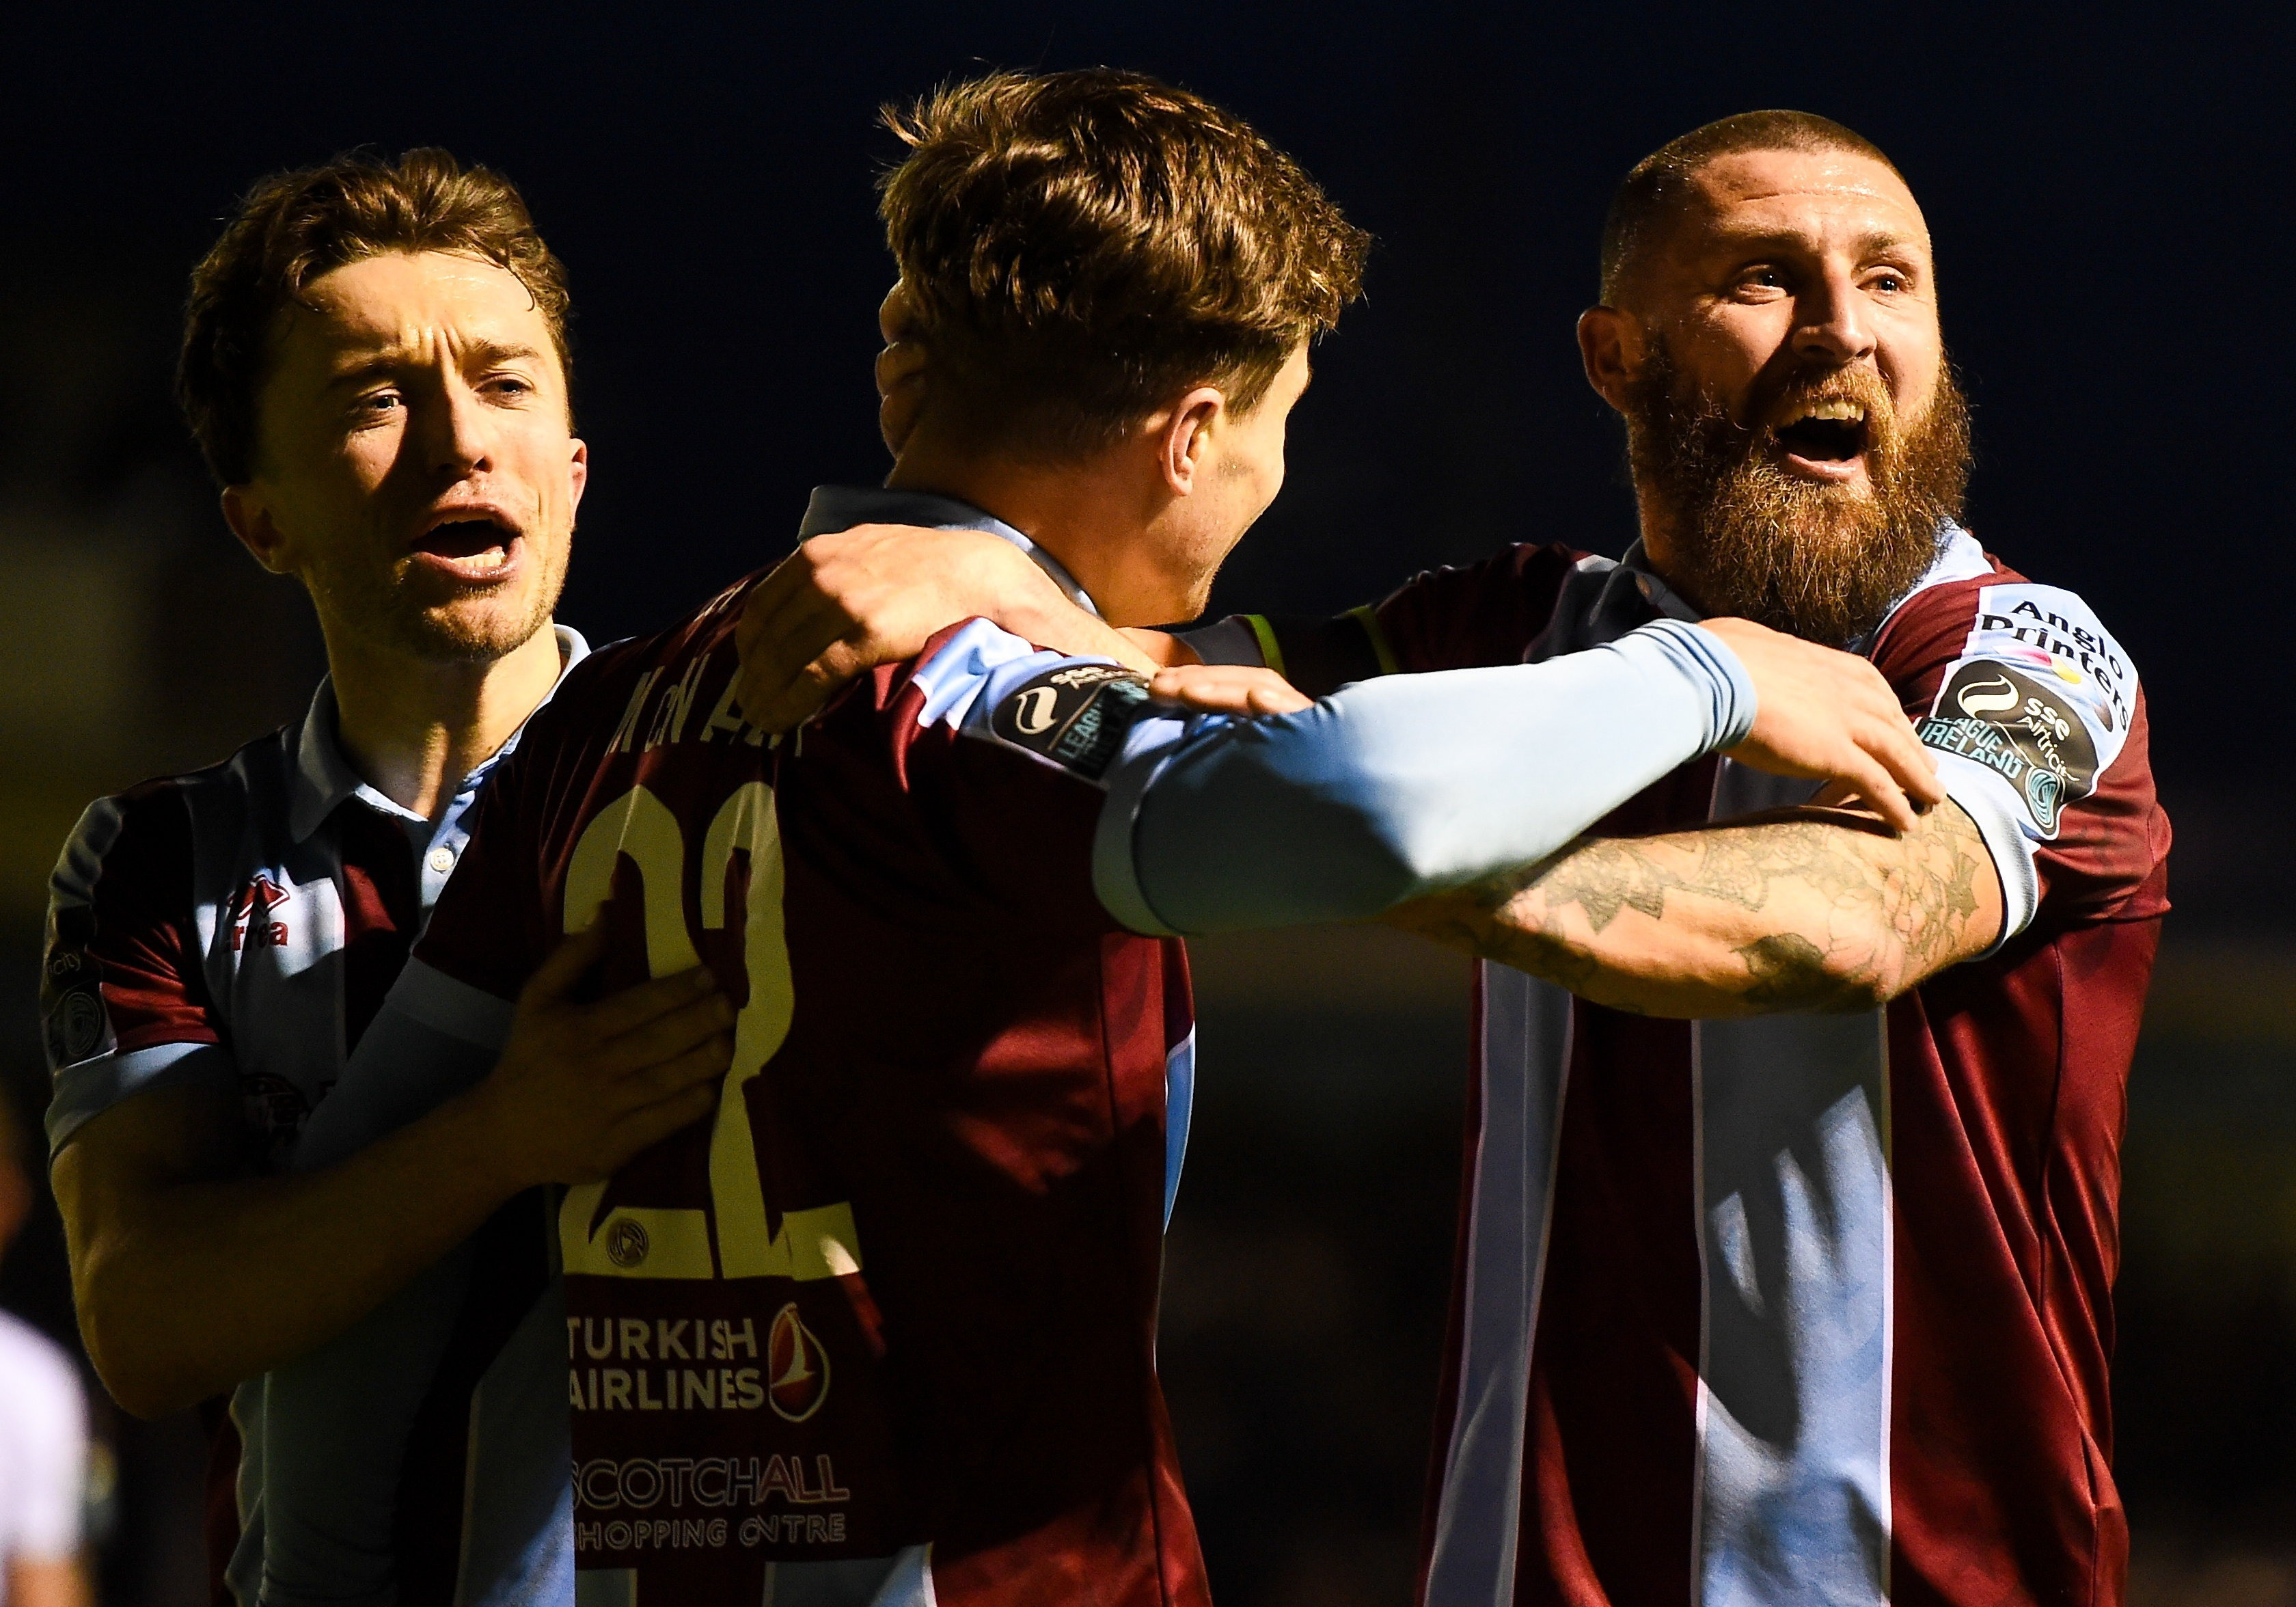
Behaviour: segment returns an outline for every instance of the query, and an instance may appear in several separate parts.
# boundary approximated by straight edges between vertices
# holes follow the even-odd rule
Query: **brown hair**
[[[881,213],[933,362],[933,415],[979,446],[1058,459],[1092,451],[1193,383],[1220,383],[1238,411],[1254,407],[1299,342],[1327,330],[1358,293],[1369,236],[1349,223],[1303,169],[1238,119],[1189,93],[1136,73],[1102,69],[1031,76],[1001,73],[941,87],[905,111],[887,106],[883,119],[910,152],[882,181]]]
[[[1878,146],[1849,128],[1816,114],[1789,110],[1761,110],[1737,114],[1708,124],[1676,138],[1635,165],[1614,193],[1603,228],[1601,254],[1601,294],[1605,304],[1612,303],[1643,251],[1686,195],[1690,179],[1701,168],[1723,156],[1758,151],[1844,151],[1867,157],[1897,172],[1895,165]]]
[[[524,284],[549,327],[562,368],[571,376],[566,324],[570,306],[563,268],[537,234],[522,196],[508,180],[485,167],[464,167],[443,149],[408,150],[395,163],[365,153],[347,154],[320,166],[269,176],[253,185],[193,275],[177,375],[177,397],[211,472],[226,485],[244,483],[254,473],[258,392],[266,376],[274,321],[310,281],[349,263],[389,253],[440,251],[482,258],[511,272]]]

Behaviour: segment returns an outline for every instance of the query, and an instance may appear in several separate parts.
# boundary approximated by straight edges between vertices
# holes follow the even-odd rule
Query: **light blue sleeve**
[[[1255,720],[1142,720],[1112,767],[1095,847],[1095,884],[1104,906],[1131,930],[1159,935],[1368,919],[1407,900],[1546,857],[1679,764],[1742,741],[1754,721],[1755,692],[1742,666],[1718,637],[1677,622],[1660,621],[1603,647],[1537,664],[1388,677],[1353,685],[1298,713]]]
[[[266,1530],[261,1603],[269,1607],[388,1607],[396,1600],[392,1540],[397,1488],[413,1423],[452,1333],[471,1275],[472,1254],[467,1244],[452,1252],[336,1339],[268,1375],[264,1428]],[[419,1117],[488,1075],[509,1031],[513,1006],[411,960],[335,1088],[316,1108],[293,1157],[298,1170],[330,1166]],[[542,1578],[570,1574],[554,1543],[567,1465],[562,1389],[555,1368],[540,1368],[559,1410],[519,1436],[532,1452],[487,1479],[489,1504],[537,1535],[465,1535],[465,1555],[491,1562],[496,1579],[465,1578],[456,1599],[476,1603],[553,1599],[556,1588],[531,1589]],[[527,1323],[539,1337],[511,1347],[555,1357],[564,1342],[555,1290]],[[514,1387],[494,1368],[481,1389]],[[484,1401],[480,1407],[500,1413],[513,1403]]]

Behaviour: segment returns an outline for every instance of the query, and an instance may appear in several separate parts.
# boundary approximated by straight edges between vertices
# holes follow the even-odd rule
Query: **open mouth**
[[[414,552],[429,561],[429,565],[467,581],[487,581],[503,578],[513,568],[520,542],[519,534],[490,512],[449,513],[426,530],[414,542]]]
[[[1775,439],[1789,457],[1830,478],[1850,474],[1868,449],[1870,435],[1866,408],[1858,401],[1838,398],[1801,403],[1785,421],[1773,427]]]

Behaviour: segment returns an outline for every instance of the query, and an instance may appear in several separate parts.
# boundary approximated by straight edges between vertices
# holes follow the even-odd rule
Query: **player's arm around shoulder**
[[[1718,1018],[1803,1010],[1870,1010],[1996,944],[2003,927],[2001,884],[1973,820],[1953,800],[1931,807],[1912,829],[1898,833],[1861,810],[1814,808],[1640,838],[1584,838],[1538,866],[1395,911],[1390,924],[1560,984],[1590,1001],[1636,1013],[1683,1018]]]
[[[2140,754],[2124,761],[2121,750],[2142,722],[2135,673],[2123,652],[2077,596],[2001,574],[1918,595],[1885,630],[1874,655],[1935,764],[1945,798],[1911,829],[1893,834],[1858,812],[1814,810],[1636,839],[1589,839],[1523,874],[1398,919],[1433,937],[1561,983],[1599,1002],[1652,1014],[1706,1017],[1873,1007],[1903,993],[1949,966],[1986,956],[2036,922],[2051,878],[2097,859],[2126,866],[2124,894],[2156,864],[2166,829],[2118,795],[2133,788],[2152,796]]]

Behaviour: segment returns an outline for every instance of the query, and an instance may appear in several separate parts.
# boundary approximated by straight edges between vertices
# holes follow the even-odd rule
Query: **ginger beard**
[[[1880,377],[1866,368],[1800,373],[1748,407],[1754,419],[1788,416],[1798,401],[1845,400],[1863,408],[1862,426],[1839,428],[1845,446],[1863,449],[1867,471],[1865,484],[1822,482],[1793,474],[1779,462],[1778,432],[1769,424],[1741,424],[1719,400],[1692,389],[1661,342],[1633,386],[1627,412],[1630,468],[1636,485],[1652,490],[1675,541],[1672,582],[1711,616],[1737,615],[1825,646],[1846,646],[1869,635],[1934,562],[1942,522],[1959,515],[1971,461],[1967,408],[1948,368],[1940,368],[1935,396],[1917,418],[1903,421]]]
[[[490,520],[445,521],[424,538],[423,548],[457,557],[499,553],[517,558],[499,582],[467,581],[428,572],[412,553],[380,554],[322,549],[304,576],[324,610],[373,640],[425,663],[486,664],[507,655],[550,622],[564,583],[570,539],[531,540],[509,531]]]

